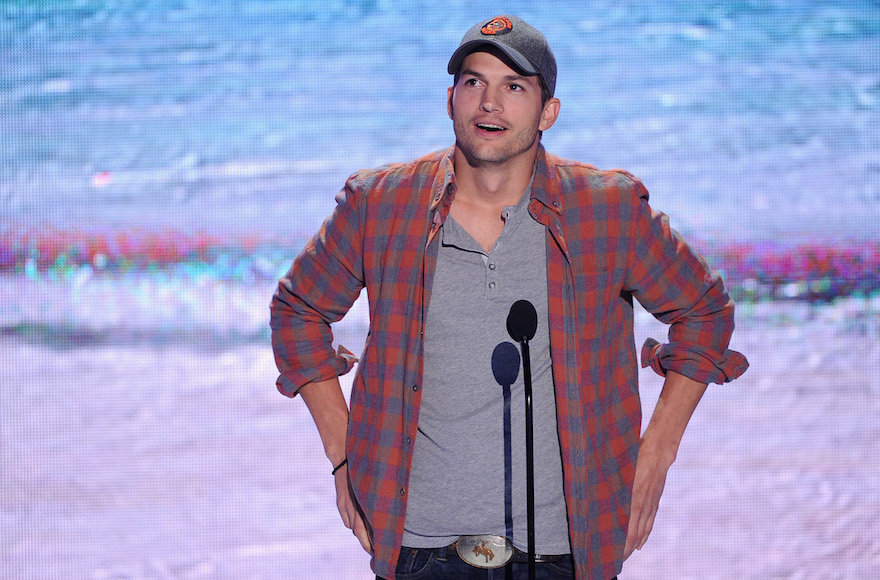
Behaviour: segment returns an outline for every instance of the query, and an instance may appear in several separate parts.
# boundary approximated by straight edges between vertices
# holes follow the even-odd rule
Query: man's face
[[[473,52],[462,63],[458,82],[448,90],[448,113],[453,122],[457,145],[472,167],[502,165],[537,149],[539,131],[547,130],[555,121],[559,108],[559,101],[552,98],[542,105],[541,86],[538,76],[524,76],[512,69],[496,56],[486,52]]]

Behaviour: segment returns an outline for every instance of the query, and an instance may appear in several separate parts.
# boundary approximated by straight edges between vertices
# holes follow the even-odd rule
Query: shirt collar
[[[535,173],[532,188],[531,198],[538,201],[550,210],[558,214],[562,213],[561,193],[559,187],[559,180],[552,177],[551,172],[556,169],[548,163],[548,156],[542,144],[539,144]]]
[[[434,184],[432,191],[429,210],[434,212],[442,203],[448,208],[454,198],[456,186],[455,182],[453,156],[454,151],[454,147],[450,147],[440,162],[440,170]]]

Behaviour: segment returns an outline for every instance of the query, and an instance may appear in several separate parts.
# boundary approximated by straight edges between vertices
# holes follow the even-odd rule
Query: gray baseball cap
[[[448,74],[456,74],[465,58],[482,46],[489,45],[497,48],[509,58],[521,74],[532,75],[541,75],[551,95],[555,93],[555,87],[557,70],[555,58],[543,34],[520,18],[513,16],[498,16],[487,21],[482,21],[467,31],[458,47],[449,60],[448,67]]]

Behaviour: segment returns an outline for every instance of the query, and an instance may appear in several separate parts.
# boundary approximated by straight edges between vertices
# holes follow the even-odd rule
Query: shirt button
[[[414,385],[413,384],[412,389],[414,392],[418,391],[419,388],[418,385]]]
[[[496,264],[494,263],[490,263],[488,266],[489,269],[491,270],[495,270],[496,268]]]
[[[405,495],[405,490],[404,488],[400,488],[399,493],[402,497],[403,496]]]
[[[412,439],[409,437],[406,438],[406,443],[409,444],[411,443]]]
[[[488,286],[489,286],[490,289],[494,289],[496,285],[496,283],[494,282],[490,282]]]

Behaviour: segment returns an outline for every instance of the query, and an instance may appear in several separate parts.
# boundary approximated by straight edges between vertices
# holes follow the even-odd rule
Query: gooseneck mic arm
[[[526,454],[527,506],[528,564],[529,580],[535,580],[535,530],[534,463],[533,406],[529,346],[529,341],[536,335],[538,320],[537,313],[533,304],[526,300],[519,300],[512,305],[507,320],[507,330],[512,339],[521,344],[522,352],[525,406]]]

